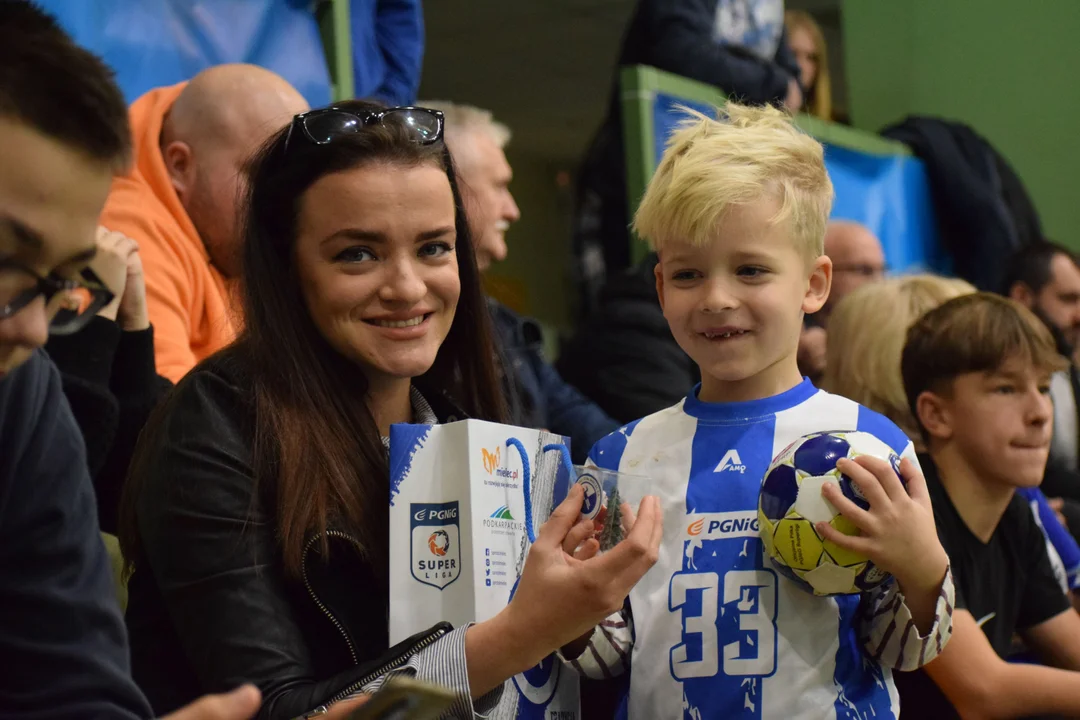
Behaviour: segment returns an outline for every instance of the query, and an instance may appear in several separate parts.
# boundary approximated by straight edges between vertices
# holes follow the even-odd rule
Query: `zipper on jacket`
[[[318,533],[309,540],[304,549],[302,564],[302,578],[305,586],[311,598],[316,605],[339,631],[347,646],[353,665],[359,665],[358,656],[352,641],[342,624],[318,598],[309,581],[307,570],[307,561],[308,553],[315,543],[321,538],[324,533]],[[325,534],[332,537],[336,537],[348,541],[359,548],[359,543],[353,538],[345,533],[334,530],[326,530]]]
[[[325,703],[326,708],[347,698],[380,677],[401,667],[407,663],[410,657],[418,653],[446,635],[448,631],[444,628],[433,629],[428,635],[419,640],[407,651],[387,662],[367,675],[342,690]]]

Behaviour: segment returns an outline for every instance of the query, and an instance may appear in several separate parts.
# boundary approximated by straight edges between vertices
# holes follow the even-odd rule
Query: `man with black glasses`
[[[833,261],[832,284],[827,302],[819,312],[806,317],[805,326],[799,345],[799,365],[802,373],[817,382],[824,373],[827,343],[826,328],[829,313],[847,295],[864,284],[884,278],[886,267],[884,252],[880,240],[866,227],[850,220],[833,220],[828,224],[824,241],[825,254]]]
[[[86,267],[94,253],[97,222],[114,174],[127,167],[131,150],[125,104],[108,68],[96,57],[76,46],[49,17],[24,0],[0,0],[0,171],[0,669],[0,716],[7,718],[149,718],[150,707],[130,677],[127,638],[116,600],[112,574],[98,528],[94,496],[79,430],[63,396],[58,373],[41,349],[50,333],[72,333],[82,328],[113,295]],[[239,720],[255,713],[260,700],[256,689],[247,687],[229,695],[205,698],[177,713],[171,720]]]

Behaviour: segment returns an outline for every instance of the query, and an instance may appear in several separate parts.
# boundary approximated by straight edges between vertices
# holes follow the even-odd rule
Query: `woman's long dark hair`
[[[249,185],[242,212],[244,328],[233,349],[252,379],[255,416],[252,464],[259,497],[275,507],[277,535],[287,574],[300,574],[305,540],[334,522],[347,526],[380,576],[385,578],[388,561],[388,464],[375,419],[366,401],[367,381],[358,367],[335,351],[315,327],[302,296],[294,258],[300,204],[306,190],[324,176],[371,164],[412,166],[430,164],[445,169],[455,200],[460,296],[453,322],[431,368],[420,380],[422,387],[443,393],[471,417],[502,421],[505,415],[488,314],[469,230],[450,157],[442,142],[425,146],[414,142],[401,125],[386,122],[317,146],[295,129],[286,149],[287,127],[264,144],[250,164]],[[128,519],[121,533],[126,558],[134,558],[138,543],[134,514],[140,483],[136,462],[125,493]],[[360,112],[381,109],[373,103],[354,101],[337,105]],[[141,446],[151,451],[158,443],[146,436]]]

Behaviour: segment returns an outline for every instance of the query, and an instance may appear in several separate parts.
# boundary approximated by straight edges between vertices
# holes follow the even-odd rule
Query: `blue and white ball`
[[[888,460],[899,476],[900,458],[889,446],[876,437],[864,432],[833,432],[813,433],[798,439],[776,457],[765,474],[759,498],[758,514],[760,530],[768,556],[779,571],[808,591],[820,596],[858,593],[867,591],[889,580],[891,576],[878,568],[868,559],[822,539],[814,528],[817,522],[827,522],[846,535],[859,535],[858,529],[820,494],[825,483],[837,484],[845,496],[864,509],[870,506],[856,485],[835,467],[839,459],[868,455]]]

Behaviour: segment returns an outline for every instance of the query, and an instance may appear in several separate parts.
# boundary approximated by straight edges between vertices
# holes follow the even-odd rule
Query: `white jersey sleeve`
[[[560,658],[572,666],[579,674],[592,679],[608,679],[624,673],[629,667],[633,639],[632,618],[628,612],[622,611],[611,615],[595,628],[584,651],[577,658],[569,659],[559,653]]]
[[[925,636],[919,633],[903,595],[900,591],[896,582],[867,594],[863,603],[863,611],[860,618],[860,637],[869,657],[879,664],[899,671],[912,671],[925,665],[938,656],[951,636],[953,611],[955,604],[955,586],[950,566],[947,570],[936,604],[934,623]]]

